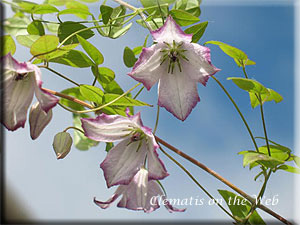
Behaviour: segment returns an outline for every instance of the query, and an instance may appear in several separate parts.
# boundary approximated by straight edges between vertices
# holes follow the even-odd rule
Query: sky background
[[[103,210],[96,206],[92,201],[95,196],[99,200],[106,200],[112,195],[116,188],[107,189],[102,171],[99,167],[106,155],[103,144],[86,151],[80,151],[73,147],[69,155],[64,160],[56,160],[52,146],[53,136],[72,124],[72,116],[57,105],[53,110],[53,119],[37,140],[32,141],[29,134],[29,125],[27,121],[24,129],[19,129],[14,132],[5,132],[5,187],[26,210],[32,219],[41,221],[74,220],[101,221],[110,220],[157,220],[176,221],[180,219],[194,221],[221,220],[232,221],[216,206],[188,206],[185,213],[170,213],[163,207],[150,214],[117,208],[114,203],[109,209]],[[201,44],[209,40],[218,40],[232,45],[244,50],[250,59],[256,62],[256,65],[247,67],[249,77],[257,80],[266,86],[280,93],[284,99],[280,104],[266,103],[264,107],[269,138],[294,150],[294,77],[294,60],[295,56],[294,33],[294,8],[291,0],[285,4],[269,1],[264,4],[242,3],[238,1],[228,4],[212,1],[216,4],[203,0],[201,21],[209,21],[208,28],[199,42]],[[162,107],[157,135],[211,168],[249,194],[257,194],[262,184],[262,179],[253,180],[258,170],[250,171],[242,166],[242,157],[236,153],[243,150],[253,150],[252,143],[246,129],[231,103],[214,80],[210,79],[206,87],[199,84],[198,90],[201,100],[184,123],[180,121]],[[135,47],[141,45],[149,31],[134,23],[133,28],[124,36],[116,40],[106,39],[97,34],[89,40],[102,52],[105,58],[103,66],[109,67],[115,71],[117,80],[125,91],[136,83],[127,74],[130,70],[123,65],[122,58],[124,46]],[[236,66],[235,62],[217,47],[210,44],[212,63],[222,70],[215,75],[231,93],[250,124],[255,136],[263,136],[259,110],[251,108],[248,95],[225,78],[233,76],[243,76],[241,69]],[[287,219],[294,218],[293,209],[294,175],[280,171],[271,177],[265,196],[271,198],[278,193],[279,205],[269,207]],[[160,152],[160,156],[171,175],[162,181],[169,198],[208,198],[182,171]],[[216,189],[231,190],[206,173],[175,155],[215,198],[221,198]],[[92,83],[93,77],[89,69],[79,69],[53,64],[53,68],[80,83]],[[43,69],[44,87],[58,91],[73,86],[66,81]],[[136,107],[136,112],[141,111],[144,124],[149,127],[154,127],[157,107],[149,108]],[[139,99],[154,105],[157,103],[157,85],[150,91],[143,91]],[[20,62],[30,59],[29,49],[18,45],[15,56]],[[91,11],[97,15],[99,4],[90,4]],[[259,211],[265,219],[272,219],[269,215]],[[61,17],[65,20],[72,19],[72,17]],[[7,8],[7,16],[12,14]],[[136,5],[138,1],[129,1]]]

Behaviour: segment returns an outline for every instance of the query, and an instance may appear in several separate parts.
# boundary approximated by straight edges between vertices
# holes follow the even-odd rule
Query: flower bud
[[[29,115],[30,133],[32,139],[35,140],[40,135],[43,130],[48,124],[51,121],[52,117],[52,109],[49,110],[47,114],[44,110],[43,111],[39,102],[38,102],[31,106]]]
[[[70,151],[72,144],[73,141],[72,138],[69,133],[65,132],[60,132],[56,134],[54,138],[53,145],[54,150],[57,156],[57,159],[63,159]]]

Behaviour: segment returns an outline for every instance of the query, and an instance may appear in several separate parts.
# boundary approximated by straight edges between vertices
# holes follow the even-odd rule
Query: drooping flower
[[[122,184],[127,185],[144,164],[147,159],[149,174],[149,179],[162,179],[169,175],[168,174],[163,163],[158,157],[156,150],[158,145],[152,133],[150,128],[143,126],[139,113],[133,116],[124,117],[119,115],[107,115],[103,113],[94,119],[88,118],[82,118],[81,120],[83,129],[87,137],[93,140],[107,142],[121,141],[109,151],[106,157],[100,166],[103,170],[108,188],[114,185]]]
[[[197,89],[197,83],[200,82],[205,86],[208,78],[220,70],[212,65],[210,57],[210,49],[195,43],[191,43],[192,38],[192,34],[185,34],[170,15],[163,26],[157,30],[151,32],[155,44],[148,48],[144,48],[138,60],[135,64],[132,71],[128,74],[137,81],[142,82],[149,91],[153,85],[158,81],[158,105],[164,107],[176,117],[181,120],[185,120],[192,110],[200,100]]]
[[[26,120],[28,109],[32,101],[34,93],[39,102],[43,111],[47,113],[48,111],[56,105],[59,100],[55,97],[49,93],[41,89],[42,84],[41,77],[41,72],[39,68],[35,65],[28,62],[21,63],[16,60],[9,54],[0,59],[3,66],[4,73],[3,75],[4,101],[2,111],[4,117],[2,122],[7,129],[13,131],[20,127],[24,127]]]
[[[104,202],[94,199],[94,201],[97,205],[103,209],[107,208],[121,195],[123,195],[117,206],[123,208],[134,210],[145,210],[143,211],[149,213],[160,207],[159,202],[157,196],[165,197],[164,194],[156,180],[148,180],[148,172],[145,168],[141,168],[136,174],[128,185],[120,185],[115,192],[111,198]],[[171,212],[177,211],[182,212],[186,209],[178,209],[174,207],[166,200],[165,200],[164,204],[167,209]]]
[[[47,125],[48,125],[52,118],[52,109],[50,109],[47,113],[43,110],[42,109],[39,102],[38,102],[31,106],[29,115],[30,133],[32,139],[35,140],[41,133]]]
[[[57,157],[57,159],[62,159],[66,157],[66,155],[68,155],[71,149],[72,144],[73,142],[72,138],[70,134],[66,132],[60,132],[56,134],[53,141],[53,148]]]

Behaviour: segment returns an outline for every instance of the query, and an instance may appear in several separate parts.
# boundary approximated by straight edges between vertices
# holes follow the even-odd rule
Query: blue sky
[[[99,165],[105,157],[104,144],[85,152],[72,148],[71,153],[63,160],[57,161],[52,148],[53,136],[72,123],[71,115],[58,106],[54,110],[54,115],[52,121],[36,141],[30,139],[28,122],[25,127],[14,132],[6,132],[5,155],[6,188],[15,192],[20,204],[25,206],[35,220],[75,220],[80,219],[96,221],[116,219],[121,220],[179,220],[206,221],[211,219],[231,221],[217,206],[189,206],[185,213],[170,213],[162,207],[151,214],[120,209],[114,206],[106,210],[102,210],[93,204],[92,199],[106,200],[114,192],[115,188],[107,189]],[[294,144],[294,10],[291,4],[271,5],[214,4],[208,4],[204,2],[200,19],[209,22],[207,30],[199,43],[211,40],[219,40],[237,47],[245,51],[250,59],[258,64],[247,68],[249,77],[255,79],[280,93],[284,98],[283,102],[276,104],[272,102],[264,105],[269,138],[293,149]],[[258,170],[250,171],[242,166],[242,157],[237,155],[238,151],[254,149],[249,136],[233,106],[214,80],[210,79],[206,87],[199,84],[199,93],[201,100],[185,122],[179,121],[164,109],[161,110],[160,120],[157,135],[208,166],[250,194],[256,194],[262,184],[262,180],[252,181]],[[112,68],[116,73],[117,79],[125,91],[136,83],[125,74],[130,71],[122,64],[122,53],[125,46],[134,47],[142,44],[147,31],[135,24],[130,32],[118,40],[105,39],[96,35],[91,39],[93,44],[98,47],[105,57],[104,66]],[[212,63],[222,70],[215,75],[231,93],[245,115],[256,136],[263,136],[263,132],[258,109],[252,109],[247,94],[236,87],[227,77],[242,76],[242,70],[235,65],[234,61],[215,46],[210,46]],[[187,198],[191,197],[208,199],[181,170],[161,153],[159,153],[171,175],[162,181],[170,198]],[[287,218],[293,218],[293,175],[278,171],[271,179],[266,194],[267,198],[279,194],[279,204],[270,208]],[[217,198],[221,198],[216,189],[229,189],[206,173],[176,156],[179,161],[183,163],[198,180],[206,188]],[[93,76],[88,69],[75,69],[53,64],[53,67],[80,83],[92,83]],[[71,86],[69,83],[44,70],[43,75],[44,87],[59,91]],[[140,108],[135,111],[141,111],[144,125],[154,128],[156,108]],[[157,101],[157,85],[149,92],[145,91],[140,95],[140,99],[155,105]],[[29,50],[17,45],[16,58],[21,61],[30,59]],[[94,3],[92,9],[95,13],[99,6]],[[267,214],[260,212],[267,219],[272,219]]]

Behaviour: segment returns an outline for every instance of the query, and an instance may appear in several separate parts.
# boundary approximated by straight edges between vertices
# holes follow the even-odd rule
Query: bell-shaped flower
[[[108,208],[121,194],[122,197],[117,206],[122,208],[126,208],[132,210],[145,210],[143,211],[149,213],[160,207],[159,204],[158,196],[165,198],[164,194],[156,180],[148,180],[148,172],[145,168],[141,168],[133,178],[128,185],[120,185],[115,192],[111,198],[104,202],[94,199],[94,201],[97,205],[103,209]],[[164,202],[165,207],[171,212],[178,211],[182,212],[186,209],[178,209],[174,207],[165,199]]]
[[[31,106],[31,108],[29,114],[30,133],[32,139],[35,140],[41,133],[47,125],[48,125],[52,118],[52,109],[50,109],[47,113],[44,111],[42,109],[39,102],[38,102]]]
[[[103,170],[108,188],[114,185],[122,184],[127,185],[147,160],[149,172],[149,179],[164,179],[168,174],[163,163],[158,157],[156,150],[158,145],[152,133],[150,128],[143,126],[139,113],[133,116],[124,117],[119,115],[107,115],[103,113],[94,119],[90,118],[82,118],[81,121],[85,136],[93,140],[107,142],[121,141],[111,149],[100,166]]]
[[[35,65],[28,62],[21,63],[16,60],[9,54],[1,58],[1,66],[3,66],[3,73],[4,102],[3,104],[2,113],[5,115],[2,122],[7,129],[13,131],[20,127],[24,127],[26,120],[28,109],[33,99],[34,94],[39,102],[43,111],[47,112],[57,104],[58,99],[49,93],[41,89],[42,84],[41,77],[41,72],[39,68]]]
[[[149,91],[153,85],[158,81],[158,105],[164,107],[176,117],[181,120],[185,120],[192,110],[200,100],[197,89],[197,83],[200,82],[205,86],[208,78],[220,70],[211,64],[210,49],[195,43],[191,43],[192,38],[192,34],[185,34],[180,27],[176,23],[170,15],[163,26],[157,30],[151,32],[155,44],[148,48],[144,48],[138,60],[135,64],[132,71],[128,74],[137,81],[142,82]]]

